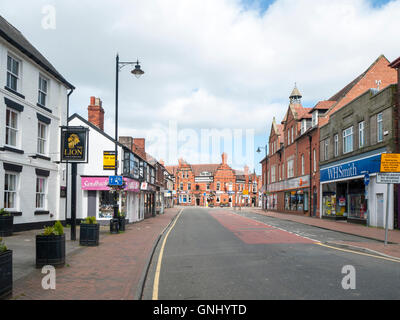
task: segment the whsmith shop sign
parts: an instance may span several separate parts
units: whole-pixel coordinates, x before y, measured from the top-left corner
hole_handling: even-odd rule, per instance
[[[88,128],[82,127],[61,127],[61,162],[67,162],[87,163],[88,159]]]
[[[328,181],[345,179],[353,177],[362,176],[366,173],[376,173],[380,171],[380,166],[381,154],[375,154],[375,155],[358,159],[356,159],[353,161],[335,165],[330,164],[325,166],[325,168],[322,166],[320,170],[320,181],[323,182]]]

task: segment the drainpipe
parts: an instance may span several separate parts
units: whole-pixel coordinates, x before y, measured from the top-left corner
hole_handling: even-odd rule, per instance
[[[310,160],[310,179],[309,184],[310,182],[309,191],[309,206],[310,218],[312,215],[312,209],[314,209],[312,206],[312,152],[313,154],[312,147],[312,138],[310,134],[308,134],[310,150],[310,156],[309,154]]]
[[[68,167],[68,162],[67,160],[66,167],[66,189],[65,208],[65,220],[67,220],[67,216],[68,212],[67,207],[68,209],[68,185],[69,187],[68,181],[69,181],[68,177],[69,171],[68,172],[69,165]],[[75,88],[71,88],[71,89],[67,96],[67,127],[69,123],[69,109],[70,95],[73,93],[74,89]]]

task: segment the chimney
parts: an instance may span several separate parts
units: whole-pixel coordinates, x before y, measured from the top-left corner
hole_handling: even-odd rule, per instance
[[[145,145],[145,139],[143,138],[133,138],[133,146],[132,151],[136,153],[143,158],[146,158]]]
[[[227,157],[228,157],[227,153],[224,152],[222,155],[222,164],[227,164]]]
[[[246,164],[244,167],[244,171],[245,175],[248,175],[249,171],[249,168]]]
[[[128,136],[120,136],[119,138],[119,142],[130,150],[132,150],[133,146],[133,138]]]
[[[102,102],[100,98],[96,98],[92,96],[90,99],[90,104],[88,107],[88,121],[90,122],[96,126],[103,131],[104,131],[104,110],[102,107]]]

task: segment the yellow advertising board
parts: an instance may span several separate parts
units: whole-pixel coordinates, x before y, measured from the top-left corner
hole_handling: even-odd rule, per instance
[[[103,170],[115,170],[115,152],[113,151],[104,151],[103,154]]]
[[[400,154],[390,153],[386,153],[381,155],[381,163],[380,172],[383,173],[391,173],[400,172]]]
[[[249,193],[249,191],[247,190],[243,190],[243,195],[248,195]]]

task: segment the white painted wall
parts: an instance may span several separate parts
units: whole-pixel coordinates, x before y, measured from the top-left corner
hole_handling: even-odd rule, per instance
[[[22,216],[14,218],[14,224],[29,223],[43,221],[63,220],[65,215],[65,198],[60,199],[60,186],[66,186],[65,165],[53,163],[60,160],[60,131],[59,127],[67,124],[67,98],[68,88],[27,57],[12,47],[2,39],[0,39],[0,147],[5,146],[5,126],[6,106],[4,102],[4,96],[24,106],[24,111],[19,113],[19,128],[20,132],[18,149],[24,150],[24,154],[19,154],[7,151],[0,151],[0,195],[4,200],[4,176],[3,161],[23,166],[23,171],[19,174],[18,211],[23,212]],[[53,216],[34,216],[35,206],[36,168],[50,171],[47,187],[47,208]],[[28,156],[37,154],[37,112],[52,120],[47,132],[48,144],[47,156],[52,160],[33,159]],[[5,89],[7,75],[7,56],[9,52],[21,61],[20,68],[20,78],[18,92],[26,97],[23,99]],[[48,80],[47,108],[52,109],[51,113],[37,106],[38,96],[39,74],[44,75]]]

